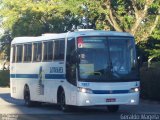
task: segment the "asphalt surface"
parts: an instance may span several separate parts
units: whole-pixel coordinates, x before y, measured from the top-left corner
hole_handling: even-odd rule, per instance
[[[31,107],[29,108],[24,105],[24,101],[22,100],[18,100],[11,98],[9,92],[9,88],[0,88],[0,120],[120,120],[118,119],[125,120],[138,120],[142,119],[147,120],[160,120],[160,103],[141,100],[140,104],[136,106],[121,106],[119,111],[116,113],[109,113],[106,108],[107,107],[98,107],[82,108],[78,108],[74,109],[70,112],[65,113],[59,110],[57,105],[48,104],[44,104],[40,106]]]

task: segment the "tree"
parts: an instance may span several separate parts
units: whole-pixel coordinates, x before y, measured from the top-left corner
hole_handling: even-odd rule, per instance
[[[47,32],[65,32],[68,30],[72,30],[73,26],[77,27],[81,23],[84,16],[86,17],[89,24],[93,27],[97,29],[111,30],[120,31],[130,32],[132,34],[136,37],[136,41],[138,45],[141,43],[146,43],[149,37],[159,30],[154,31],[156,27],[160,24],[160,0],[91,0],[33,0],[1,0],[0,13],[1,18],[3,18],[3,26],[5,30],[10,31],[11,37],[24,36],[37,36]],[[86,10],[83,6],[87,6]]]
[[[5,57],[5,60],[9,60],[10,54],[10,45],[12,40],[11,33],[10,35],[9,31],[6,31],[3,35],[2,37],[1,35],[0,41],[1,45],[0,48],[1,46],[0,55],[3,53],[4,56],[2,57]]]
[[[130,32],[132,34],[136,36],[137,40],[137,42],[144,40],[146,40],[151,34],[157,25],[160,18],[159,13],[160,15],[160,1],[158,0],[92,0],[94,1],[86,0],[66,0],[73,4],[73,7],[77,7],[71,9],[80,9],[80,6],[76,6],[84,4],[89,7],[87,8],[89,9],[88,14],[89,19],[91,23],[96,23],[96,28],[99,29],[122,31]],[[84,13],[76,10],[77,14],[73,11],[75,14],[80,15]]]
[[[48,0],[50,1],[42,0],[2,0],[0,6],[0,16],[2,19],[2,23],[1,27],[3,27],[6,32],[5,33],[0,39],[1,42],[5,43],[9,40],[5,38],[9,35],[12,40],[14,37],[23,36],[37,36],[42,35],[42,34],[51,32],[52,33],[66,32],[67,30],[71,30],[73,26],[73,24],[75,25],[79,24],[78,20],[74,17],[76,16],[68,10],[64,8],[66,8],[63,2],[58,0]],[[2,49],[1,51],[5,52],[9,59],[9,43],[7,44],[3,44]]]
[[[159,23],[151,35],[148,39],[147,41],[142,41],[138,43],[140,49],[143,54],[144,61],[147,61],[147,59],[149,63],[150,62],[153,60],[156,61],[160,61],[160,21],[159,19]]]
[[[47,0],[49,1],[43,0],[11,0],[2,0],[2,5],[1,9],[0,14],[3,19],[3,25],[4,29],[11,31],[13,37],[25,35],[30,35],[35,36],[43,34],[41,33],[52,32],[63,32],[71,29],[72,28],[72,24],[78,24],[78,21],[70,11],[65,9],[63,1],[57,0]]]
[[[142,55],[144,59],[143,61],[147,61],[148,58],[150,60],[155,59],[160,60],[160,48],[158,47],[160,43],[159,41],[160,39],[159,35],[160,31],[159,27],[160,25],[160,1],[158,0],[91,0],[93,1],[87,0],[75,0],[77,1],[72,0],[68,0],[67,2],[70,1],[70,3],[73,3],[76,8],[71,8],[74,9],[79,9],[79,11],[72,11],[76,14],[80,16],[83,16],[84,14],[81,10],[81,5],[83,4],[87,6],[88,8],[87,14],[90,22],[93,24],[95,23],[97,29],[113,30],[118,31],[122,31],[129,32],[135,36],[136,38],[136,42]]]
[[[146,39],[150,36],[154,29],[157,25],[159,20],[160,8],[160,0],[92,0],[94,1],[86,0],[29,0],[11,0],[13,1],[7,0],[2,0],[2,5],[0,14],[4,18],[6,18],[3,25],[6,29],[10,29],[14,34],[15,37],[18,32],[22,30],[22,35],[26,33],[30,34],[35,33],[35,35],[45,32],[45,31],[50,32],[63,32],[71,29],[73,24],[79,25],[78,20],[82,18],[84,15],[88,18],[90,23],[95,25],[97,29],[101,29],[121,31],[131,32],[130,33],[136,36],[138,42]],[[82,5],[88,6],[88,11],[82,10]],[[60,30],[57,30],[57,26],[58,28]],[[20,26],[20,28],[17,27]]]

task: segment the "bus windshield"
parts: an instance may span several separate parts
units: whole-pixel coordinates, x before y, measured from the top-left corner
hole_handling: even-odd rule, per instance
[[[102,82],[107,81],[111,82],[122,81],[136,81],[138,78],[138,71],[137,67],[135,51],[134,40],[133,38],[125,37],[80,37],[77,39],[78,51],[80,60],[78,66],[79,80],[81,81],[94,82]]]

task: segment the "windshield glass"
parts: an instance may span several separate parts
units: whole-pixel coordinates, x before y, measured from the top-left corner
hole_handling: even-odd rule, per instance
[[[111,78],[114,79],[128,79],[132,80],[133,79],[137,79],[138,77],[138,71],[136,67],[137,67],[136,62],[136,58],[134,44],[134,40],[130,38],[121,38],[112,37],[108,38],[109,42],[109,49],[111,65]]]
[[[134,46],[134,42],[133,38],[124,38],[108,37],[110,38],[104,37],[79,37],[77,40],[78,50],[80,61],[78,66],[79,78],[80,81],[94,81],[98,82],[105,81],[112,81],[112,82],[116,81],[131,80],[136,79],[138,71],[137,72],[136,65],[136,59]]]
[[[106,37],[85,37],[81,38],[78,38],[79,55],[80,59],[79,68],[79,76],[81,80],[105,80],[107,75],[108,61],[108,54]]]

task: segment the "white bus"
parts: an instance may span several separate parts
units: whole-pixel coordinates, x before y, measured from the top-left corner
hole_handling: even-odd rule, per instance
[[[68,110],[72,106],[107,106],[110,112],[114,112],[118,111],[120,105],[137,105],[139,102],[139,89],[140,85],[139,80],[139,74],[137,65],[135,45],[134,37],[128,33],[111,31],[87,30],[85,31],[80,31],[70,32],[58,34],[45,34],[41,36],[35,37],[18,37],[13,40],[11,44],[10,69],[10,77],[11,97],[19,99],[24,99],[26,105],[30,106],[37,102],[43,102],[54,103],[59,104],[61,109],[64,111]]]

